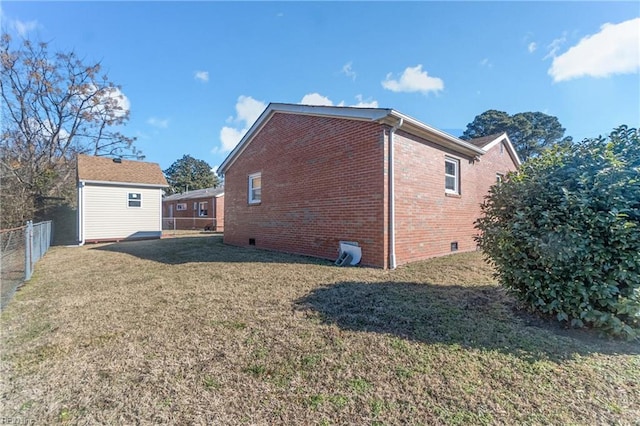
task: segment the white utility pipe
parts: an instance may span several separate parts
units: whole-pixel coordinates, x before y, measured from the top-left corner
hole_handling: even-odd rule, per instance
[[[83,246],[85,243],[84,227],[85,225],[85,209],[84,196],[85,182],[79,182],[78,187],[78,220],[79,246]]]
[[[396,260],[395,233],[395,196],[394,173],[394,133],[403,125],[403,118],[400,118],[397,124],[389,130],[389,170],[388,174],[389,182],[389,223],[390,231],[389,242],[390,246],[389,267],[394,270],[397,266]]]

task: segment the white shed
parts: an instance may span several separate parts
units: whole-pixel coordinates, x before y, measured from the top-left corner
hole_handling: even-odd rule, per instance
[[[168,185],[159,165],[155,163],[125,160],[113,158],[78,155],[77,164],[78,200],[78,224],[80,245],[91,242],[160,238],[162,234],[162,191]]]

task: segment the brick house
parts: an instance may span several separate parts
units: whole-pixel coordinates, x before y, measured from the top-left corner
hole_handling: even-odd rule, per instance
[[[152,163],[83,155],[77,156],[78,224],[78,237],[81,245],[87,242],[118,241],[123,240],[160,238],[162,233],[162,217],[161,202],[163,189],[169,186],[158,164]]]
[[[179,229],[183,230],[192,229],[204,229],[221,232],[224,230],[224,187],[212,188],[208,188],[190,191],[184,193],[171,195],[164,197],[162,202],[163,208],[163,225],[164,229]]]
[[[507,135],[501,134],[470,141],[463,141],[392,109],[294,105],[272,103],[265,110],[218,169],[225,176],[225,244],[256,247],[330,259],[336,259],[339,241],[356,241],[362,249],[362,265],[387,268],[456,251],[476,250],[474,221],[481,215],[480,205],[492,184],[521,163]]]

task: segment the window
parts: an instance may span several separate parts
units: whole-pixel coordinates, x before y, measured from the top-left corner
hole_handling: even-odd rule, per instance
[[[128,193],[128,207],[141,207],[141,194],[139,193]]]
[[[261,173],[257,173],[249,175],[248,186],[248,202],[251,204],[261,203]]]
[[[204,216],[208,216],[208,211],[207,206],[208,208],[208,202],[200,202],[199,204],[198,211],[198,215],[202,217]]]
[[[496,173],[496,183],[502,183],[504,180],[504,174],[500,173]]]
[[[453,158],[445,157],[445,191],[448,193],[459,194],[459,161]]]
[[[187,204],[185,203],[177,203],[176,206],[176,210],[179,211],[183,211],[187,210]]]

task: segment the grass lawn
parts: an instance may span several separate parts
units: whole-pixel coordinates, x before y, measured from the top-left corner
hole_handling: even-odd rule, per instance
[[[0,418],[17,422],[89,424],[430,424],[637,424],[640,420],[640,345],[613,341],[586,332],[568,331],[517,312],[514,303],[491,277],[491,270],[477,253],[459,254],[412,264],[393,271],[334,267],[331,262],[256,250],[224,246],[219,235],[202,235],[162,240],[85,246],[80,248],[54,247],[38,264],[32,280],[21,288],[1,316]]]

